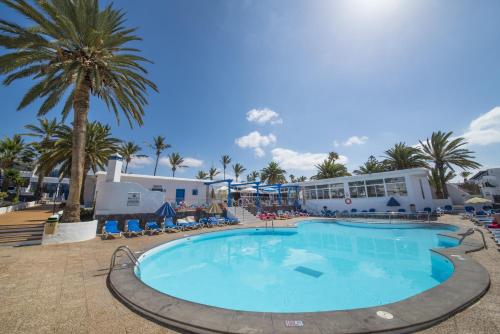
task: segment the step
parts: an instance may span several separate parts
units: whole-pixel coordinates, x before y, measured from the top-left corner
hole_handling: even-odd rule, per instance
[[[0,227],[0,235],[3,234],[7,234],[21,232],[43,232],[44,228],[42,227],[35,227],[31,228],[27,228],[9,229],[1,229]]]
[[[17,247],[28,246],[41,245],[42,243],[42,239],[38,239],[40,240],[31,240],[21,241],[6,243],[0,243],[0,247]]]
[[[17,236],[13,236],[5,237],[0,238],[0,243],[10,242],[14,241],[31,240],[40,240],[42,239],[42,235],[34,235],[36,236],[30,235],[21,235]]]

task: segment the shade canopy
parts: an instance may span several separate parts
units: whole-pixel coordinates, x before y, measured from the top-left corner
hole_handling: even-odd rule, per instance
[[[492,203],[492,201],[488,199],[480,197],[473,197],[465,201],[466,204],[481,204]]]
[[[216,203],[215,202],[211,204],[207,210],[208,213],[211,214],[221,214],[222,212],[220,206]]]
[[[254,188],[250,187],[246,188],[243,189],[239,191],[242,193],[255,193],[258,191]]]
[[[168,218],[175,217],[176,213],[174,209],[172,207],[169,202],[165,202],[155,213],[155,215],[164,217]]]
[[[386,205],[391,207],[400,206],[400,203],[393,197],[391,197],[387,203]]]

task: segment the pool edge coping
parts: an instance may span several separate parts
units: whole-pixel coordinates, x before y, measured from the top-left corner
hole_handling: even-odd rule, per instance
[[[297,327],[285,327],[285,320],[302,320],[304,325],[301,330],[308,333],[406,333],[428,328],[441,322],[471,305],[481,298],[489,290],[490,278],[486,269],[467,254],[482,249],[484,245],[474,240],[470,240],[466,237],[458,246],[430,250],[450,260],[454,267],[452,276],[437,286],[401,301],[376,307],[349,310],[293,313],[268,313],[230,310],[183,300],[160,292],[148,286],[135,276],[132,262],[117,268],[109,273],[107,279],[109,289],[124,305],[143,316],[165,326],[195,333],[288,333],[297,332]],[[460,227],[457,231],[440,234],[460,240],[466,229]],[[377,311],[389,312],[394,318],[387,320],[377,316]],[[438,226],[446,225],[457,226],[452,224],[434,223],[423,223]],[[211,233],[216,231],[207,231],[203,233],[194,234],[189,237]],[[263,227],[238,227],[236,228],[260,229]],[[148,251],[164,243],[146,248]],[[294,226],[274,227],[277,229],[295,227]],[[216,232],[223,232],[231,229],[223,229]],[[187,236],[180,236],[177,240]]]

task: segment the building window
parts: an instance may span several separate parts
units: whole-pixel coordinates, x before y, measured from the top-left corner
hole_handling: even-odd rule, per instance
[[[163,186],[161,185],[153,185],[152,190],[153,191],[163,192]]]
[[[316,187],[314,186],[306,186],[304,189],[305,194],[305,198],[308,199],[317,199],[316,191]]]
[[[366,185],[367,193],[368,197],[382,197],[386,196],[385,193],[384,183],[383,179],[377,179],[375,180],[368,180],[366,181]]]
[[[194,196],[198,196],[198,189],[192,189],[192,195]]]
[[[360,198],[368,196],[366,194],[365,182],[363,181],[357,181],[355,182],[350,182],[348,183],[349,187],[350,195],[352,198]]]
[[[338,183],[334,184],[331,184],[330,187],[330,195],[332,199],[339,198],[344,198],[345,196],[344,186],[343,183]]]
[[[387,192],[387,196],[407,196],[407,189],[404,177],[398,177],[394,178],[386,178],[385,180]]]
[[[317,199],[330,199],[329,186],[327,185],[318,185],[317,188]]]

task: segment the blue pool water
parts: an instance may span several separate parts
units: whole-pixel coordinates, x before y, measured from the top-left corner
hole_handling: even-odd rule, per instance
[[[308,312],[342,310],[375,306],[399,301],[431,288],[446,280],[453,273],[453,265],[447,259],[429,250],[433,248],[457,246],[456,239],[438,237],[438,233],[445,233],[454,230],[451,226],[432,228],[421,225],[359,224],[307,221],[293,228],[269,230],[261,229],[244,229],[210,233],[173,241],[145,253],[139,260],[139,269],[136,273],[144,283],[159,291],[188,301],[235,310],[270,312]]]

